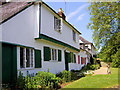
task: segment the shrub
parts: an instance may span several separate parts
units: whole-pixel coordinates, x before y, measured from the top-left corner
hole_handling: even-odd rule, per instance
[[[91,70],[95,70],[96,66],[95,65],[91,65],[90,68]]]
[[[77,75],[79,77],[77,78],[85,77],[85,74],[82,72]]]
[[[56,78],[57,77],[63,78],[63,74],[64,73],[60,72],[56,74]]]
[[[78,78],[77,73],[73,71],[71,71],[71,80],[77,80]]]
[[[62,70],[62,75],[63,79],[62,77],[63,82],[67,82],[71,81],[71,75],[70,71],[68,71],[64,70],[63,72]]]
[[[64,82],[68,82],[71,81],[71,72],[69,71],[63,70],[65,71],[60,72],[55,75],[60,78],[61,78],[61,79],[60,83]]]
[[[20,72],[19,76],[17,80],[17,86],[19,86],[19,88],[31,89],[34,88],[50,88],[51,89],[56,88],[60,88],[59,82],[60,84],[62,80],[61,79],[61,78],[55,76],[55,74],[53,74],[47,71],[48,72],[37,72],[36,75],[32,74],[29,74],[27,71],[27,75],[24,77],[23,78],[23,74]]]
[[[17,84],[18,88],[24,88],[25,83],[23,75],[20,70],[19,75],[20,76],[18,76],[16,84]]]
[[[91,63],[90,65],[88,62],[88,64],[83,67],[82,67],[81,71],[91,70],[92,68],[90,67],[93,67]]]
[[[94,65],[96,66],[95,69],[100,69],[100,65],[98,64]]]

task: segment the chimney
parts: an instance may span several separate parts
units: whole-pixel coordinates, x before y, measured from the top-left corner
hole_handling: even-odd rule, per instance
[[[59,10],[58,14],[65,20],[66,16],[64,14],[62,9],[60,7]]]

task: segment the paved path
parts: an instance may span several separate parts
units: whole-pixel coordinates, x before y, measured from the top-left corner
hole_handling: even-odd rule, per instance
[[[103,62],[101,62],[102,67],[100,69],[96,70],[95,70],[93,75],[102,74],[107,74],[107,64]]]

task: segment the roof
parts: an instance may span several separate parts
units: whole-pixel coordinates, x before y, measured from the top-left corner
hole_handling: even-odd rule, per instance
[[[10,3],[3,4],[1,8],[0,6],[0,8],[2,12],[0,12],[0,15],[2,15],[2,17],[0,17],[0,24],[6,21],[10,18],[14,16],[20,12],[21,11],[32,5],[34,2],[8,2]],[[57,13],[49,6],[44,2],[42,1],[41,3],[43,4],[48,8],[55,14],[61,18],[61,16]],[[81,34],[78,30],[65,20],[64,19],[62,20],[66,23],[73,29],[78,33]],[[38,1],[37,3],[39,3]]]
[[[2,12],[0,12],[1,17],[0,18],[0,23],[2,23],[9,19],[11,17],[15,16],[17,13],[31,5],[32,5],[32,1],[31,3],[23,2],[8,2],[10,3],[6,3],[1,6],[0,9]]]
[[[92,44],[92,43],[86,40],[82,37],[80,35],[80,38],[79,38],[83,43],[88,44]]]
[[[86,40],[82,37],[81,38],[81,35],[79,39],[85,44],[90,44],[96,49],[94,45],[92,45],[94,44]]]

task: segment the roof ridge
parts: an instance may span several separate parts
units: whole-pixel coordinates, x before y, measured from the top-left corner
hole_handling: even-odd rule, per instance
[[[92,43],[82,37],[81,35],[79,39],[84,43]]]

